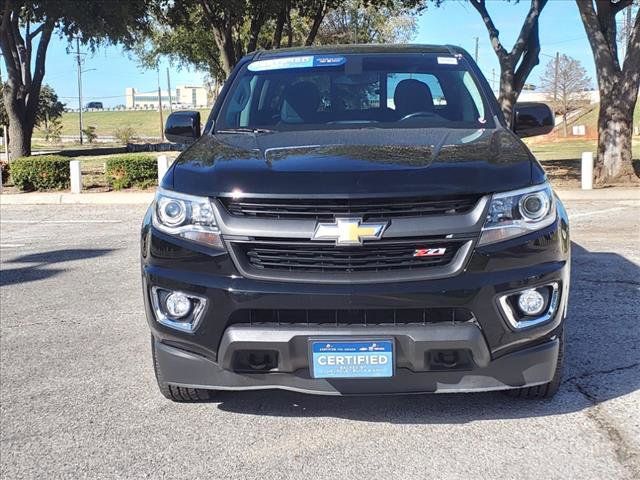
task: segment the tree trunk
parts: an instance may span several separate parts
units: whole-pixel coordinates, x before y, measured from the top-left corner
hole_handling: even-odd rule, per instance
[[[288,8],[288,2],[284,1],[282,5],[277,17],[273,40],[272,44],[272,48],[277,49],[281,46],[282,35],[287,14]]]
[[[256,50],[258,46],[258,42],[261,30],[264,23],[265,13],[265,4],[260,4],[252,19],[251,20],[250,24],[249,41],[247,47],[247,52],[252,52]]]
[[[224,72],[226,77],[228,77],[236,64],[235,51],[231,35],[219,28],[214,27],[213,29],[214,37],[220,53],[221,67]]]
[[[598,145],[595,172],[595,184],[601,186],[618,181],[638,181],[632,164],[631,143],[633,111],[637,100],[640,81],[640,12],[636,17],[627,45],[627,50],[621,67],[617,52],[615,15],[622,8],[631,4],[630,0],[611,3],[602,1],[596,3],[597,9],[591,1],[587,2],[576,0],[581,17],[594,57],[600,94],[600,108],[598,120]]]
[[[326,0],[324,0],[318,7],[315,13],[314,12],[313,22],[305,41],[305,46],[311,46],[316,38],[318,31],[326,12]]]
[[[286,17],[287,29],[288,30],[287,35],[287,47],[292,47],[293,41],[293,28],[291,18],[291,12],[287,11]]]
[[[568,136],[567,114],[566,109],[565,112],[563,114],[563,134],[565,138]]]
[[[501,67],[500,82],[500,88],[498,101],[506,122],[509,128],[513,128],[514,114],[514,109],[518,94],[514,87],[514,82],[515,78],[513,68],[503,65]]]
[[[20,3],[6,2],[0,23],[0,46],[9,78],[3,88],[3,98],[9,121],[9,135],[10,159],[31,155],[31,142],[40,95],[42,83],[45,73],[45,65],[46,53],[55,23],[54,19],[47,19],[32,32],[27,21],[24,38],[20,29],[20,15],[22,7]],[[41,35],[33,58],[33,41],[36,35]]]
[[[12,118],[8,128],[9,136],[9,151],[10,149],[9,159],[14,160],[17,158],[31,155],[31,142],[33,130],[33,127],[29,127],[28,123],[19,117]]]
[[[499,38],[499,33],[486,7],[486,0],[471,0],[471,4],[480,14],[487,29],[491,43],[500,63],[501,72],[500,77],[500,89],[498,101],[509,129],[513,127],[515,104],[528,76],[532,70],[539,62],[540,45],[538,27],[539,15],[549,0],[531,0],[531,5],[514,46],[510,52],[506,51]]]
[[[9,160],[13,160],[20,157],[31,155],[31,141],[35,119],[35,111],[32,119],[29,117],[24,96],[24,88],[16,88],[9,82],[4,86],[3,93],[3,98],[5,107],[9,122],[7,129],[9,133]]]
[[[632,115],[628,105],[623,103],[620,99],[618,93],[614,90],[605,94],[601,92],[599,117],[598,118],[598,142],[597,157],[595,169],[595,183],[600,186],[608,184],[613,181],[628,180],[637,181],[632,164]]]

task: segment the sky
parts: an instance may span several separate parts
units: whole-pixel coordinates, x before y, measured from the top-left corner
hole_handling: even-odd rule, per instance
[[[461,46],[474,55],[475,37],[479,37],[479,55],[478,62],[488,80],[492,81],[494,68],[497,83],[499,68],[496,56],[491,47],[486,29],[478,13],[465,0],[447,0],[440,8],[430,6],[417,20],[417,33],[413,41],[417,43],[452,44]],[[94,55],[83,50],[83,103],[90,101],[101,101],[108,107],[124,104],[125,87],[133,87],[139,91],[157,91],[158,75],[157,71],[142,69],[136,60],[118,46],[101,47]],[[539,84],[539,76],[557,51],[578,59],[586,69],[595,84],[593,57],[574,0],[550,0],[542,13],[540,21],[540,32],[542,53],[540,65],[536,67],[528,79],[528,83]],[[77,80],[76,57],[70,50],[75,51],[75,45],[69,47],[66,40],[53,37],[47,56],[45,82],[52,86],[63,102],[72,108],[77,108],[78,85]],[[493,0],[489,0],[488,8],[500,33],[500,40],[508,51],[512,48],[527,12],[530,2],[526,0],[516,4]],[[202,84],[204,73],[191,70],[180,69],[165,62],[161,63],[160,78],[162,89],[166,90],[167,80],[166,68],[170,69],[172,90],[178,85]],[[2,64],[3,76],[7,73]]]

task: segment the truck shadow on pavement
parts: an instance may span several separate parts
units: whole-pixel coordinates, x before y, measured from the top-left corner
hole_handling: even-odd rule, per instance
[[[52,268],[53,265],[62,263],[88,259],[103,256],[114,250],[112,249],[61,249],[19,256],[3,263],[6,264],[29,264],[26,266],[6,269],[2,268],[0,272],[0,286],[5,286],[14,284],[31,282],[46,279],[61,273],[68,269],[60,268]]]
[[[493,419],[503,419],[556,415],[583,410],[595,404],[631,393],[640,388],[640,267],[618,254],[610,252],[590,252],[573,242],[572,249],[572,284],[567,329],[567,346],[563,384],[557,396],[550,400],[526,400],[510,398],[498,393],[347,397],[317,396],[284,391],[220,392],[213,399],[219,409],[240,414],[291,417],[330,417],[371,422],[443,424]]]

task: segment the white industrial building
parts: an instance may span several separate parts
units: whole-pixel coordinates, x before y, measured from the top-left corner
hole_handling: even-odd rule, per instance
[[[184,85],[175,87],[170,96],[168,90],[161,91],[161,101],[164,108],[168,108],[171,97],[171,103],[174,108],[203,108],[209,106],[207,88],[203,86],[198,86]],[[159,105],[158,91],[144,92],[139,92],[129,86],[125,91],[125,105],[127,109],[157,109]]]

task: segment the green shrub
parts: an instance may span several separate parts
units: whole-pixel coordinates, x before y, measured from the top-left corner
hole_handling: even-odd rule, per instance
[[[93,143],[96,139],[98,135],[97,135],[95,126],[88,126],[82,130],[82,132],[86,138],[88,143]]]
[[[114,131],[114,135],[118,141],[125,145],[131,142],[135,137],[136,133],[135,129],[130,126],[123,126],[125,127],[118,128]]]
[[[157,181],[157,160],[154,155],[124,154],[108,158],[106,162],[106,175],[110,186],[116,190],[133,187],[142,188],[146,188],[155,185]]]
[[[39,155],[41,156],[22,157],[17,159],[11,163],[11,174],[14,185],[23,191],[42,190],[58,189],[59,190],[69,188],[70,178],[69,158],[57,155]]]
[[[55,118],[48,121],[46,125],[44,126],[43,131],[45,135],[45,140],[48,142],[55,143],[60,141],[63,127],[61,120],[59,118]]]

